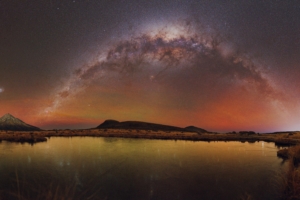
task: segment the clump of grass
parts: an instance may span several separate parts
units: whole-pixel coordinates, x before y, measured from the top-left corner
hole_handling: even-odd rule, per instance
[[[286,149],[281,149],[278,151],[277,152],[277,156],[284,159],[288,159],[289,157],[289,150],[285,148]]]
[[[284,185],[283,198],[281,199],[289,200],[293,200],[300,199],[300,172],[298,168],[294,166],[292,162],[290,162],[289,165],[289,169],[288,169],[286,177],[284,179]]]
[[[291,158],[294,165],[294,166],[298,167],[298,166],[300,162],[300,145],[296,145],[298,146],[291,147],[289,153],[289,157]]]
[[[284,182],[284,186],[283,199],[288,200],[293,200],[300,199],[300,171],[299,167],[300,161],[300,144],[296,146],[291,147],[288,149],[283,149],[278,151],[277,155],[280,157],[289,159],[289,165],[288,170],[286,176],[283,180]]]
[[[246,193],[244,194],[242,194],[244,195],[240,197],[240,200],[253,200],[252,196],[250,194]]]
[[[87,199],[92,200],[97,199],[101,199],[99,191],[102,189],[97,186],[98,179],[93,176],[95,175],[90,176],[82,183],[77,181],[72,174],[66,177],[58,176],[50,171],[44,170],[41,171],[36,168],[31,170],[35,171],[35,176],[31,176],[32,173],[20,173],[15,169],[15,176],[8,179],[8,185],[0,191],[0,200],[7,200],[5,199],[14,200],[76,200]]]

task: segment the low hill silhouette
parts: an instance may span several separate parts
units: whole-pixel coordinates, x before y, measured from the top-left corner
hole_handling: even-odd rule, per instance
[[[21,120],[15,117],[8,113],[9,114],[6,114],[0,118],[0,130],[4,130],[21,131],[37,131],[41,130],[40,128],[27,124]]]
[[[165,125],[153,123],[136,121],[127,121],[121,122],[114,120],[107,120],[95,128],[100,129],[134,129],[160,131],[184,131],[202,133],[206,132],[209,132],[205,130],[197,127],[191,126],[184,128],[182,128],[174,126]]]
[[[210,132],[204,129],[193,126],[190,126],[183,128],[187,131],[201,133],[210,133]]]

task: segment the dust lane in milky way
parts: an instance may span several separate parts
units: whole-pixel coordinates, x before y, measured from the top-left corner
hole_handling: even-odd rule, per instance
[[[217,0],[207,1],[149,1],[129,2],[121,1],[112,2],[98,1],[54,1],[26,4],[3,3],[0,24],[4,31],[0,33],[2,39],[0,66],[0,115],[9,112],[34,125],[44,128],[87,128],[97,125],[106,119],[147,121],[179,126],[195,125],[212,131],[254,130],[258,131],[297,130],[300,106],[298,89],[300,85],[299,77],[300,30],[299,3],[295,1],[284,2],[266,1],[257,1],[226,3]]]

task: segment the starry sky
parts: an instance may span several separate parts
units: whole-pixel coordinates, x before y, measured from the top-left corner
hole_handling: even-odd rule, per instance
[[[215,0],[46,0],[37,1],[22,0],[0,0],[0,115],[10,113],[28,123],[44,129],[63,128],[89,128],[97,126],[106,119],[146,121],[184,127],[194,125],[208,130],[224,132],[228,131],[251,130],[262,132],[290,130],[300,130],[300,2],[296,0],[243,0],[237,1]]]

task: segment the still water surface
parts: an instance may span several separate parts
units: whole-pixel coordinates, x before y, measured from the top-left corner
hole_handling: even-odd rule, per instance
[[[133,139],[109,138],[77,137],[69,138],[54,137],[43,143],[39,143],[32,146],[5,142],[0,143],[0,199],[25,197],[29,199],[59,196],[68,196],[74,199],[182,199],[246,199],[248,194],[254,199],[279,199],[280,191],[280,176],[287,166],[276,155],[277,149],[273,143],[258,142],[254,143],[228,142],[203,142]]]

